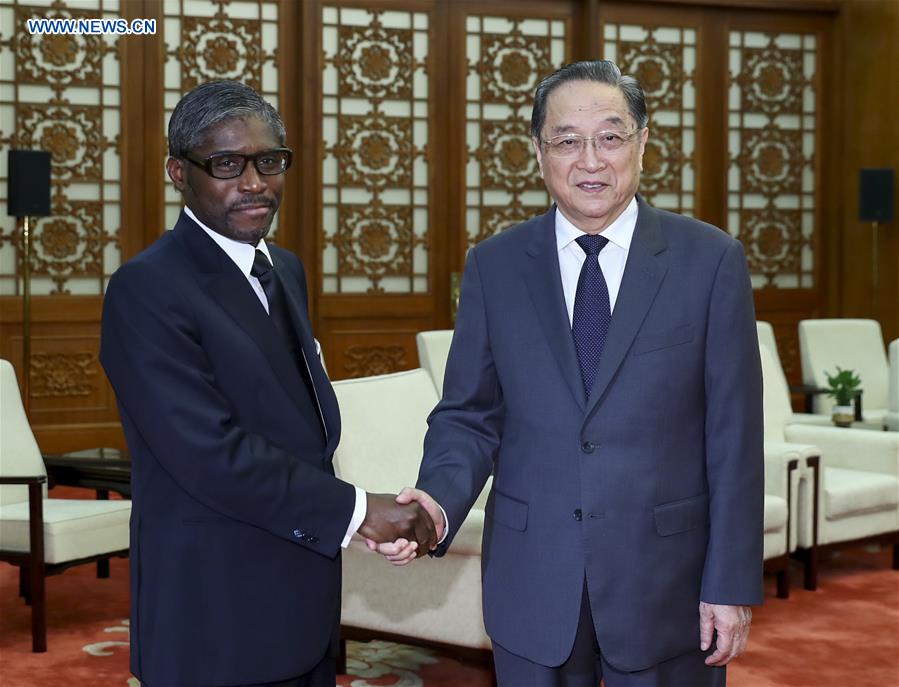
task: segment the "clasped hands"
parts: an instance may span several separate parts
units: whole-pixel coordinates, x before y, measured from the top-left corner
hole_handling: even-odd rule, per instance
[[[438,542],[442,540],[445,528],[445,521],[441,508],[425,491],[406,487],[397,495],[367,493],[367,514],[357,533],[366,538],[368,548],[382,554],[395,565],[406,565],[418,556],[436,548]]]

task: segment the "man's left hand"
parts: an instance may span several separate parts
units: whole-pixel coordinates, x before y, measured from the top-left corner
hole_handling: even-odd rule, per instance
[[[713,631],[717,631],[716,651],[705,659],[706,666],[723,666],[744,652],[747,645],[752,615],[750,607],[746,606],[720,605],[700,602],[699,606],[700,622],[700,647],[704,652],[711,646]]]

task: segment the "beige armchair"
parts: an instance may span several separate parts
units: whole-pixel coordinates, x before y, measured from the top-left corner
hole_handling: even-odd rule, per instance
[[[854,319],[812,319],[799,322],[800,354],[804,384],[827,387],[827,373],[834,373],[837,367],[854,370],[862,380],[862,421],[859,427],[882,429],[887,407],[888,366],[880,324],[876,320]],[[815,413],[830,415],[830,404],[826,398],[817,397],[815,401]]]
[[[778,368],[766,346],[760,345],[764,390],[765,442],[786,442],[800,454],[799,474],[801,479],[796,512],[798,553],[805,563],[805,588],[814,590],[817,585],[817,564],[820,553],[841,546],[876,542],[893,546],[893,567],[899,569],[899,440],[899,433],[792,423],[787,389],[777,372]]]
[[[0,359],[0,559],[20,567],[20,594],[32,607],[32,645],[35,652],[46,652],[45,576],[59,573],[72,566],[127,555],[129,546],[129,525],[131,502],[127,500],[83,500],[49,499],[46,493],[46,469],[23,408],[14,369],[8,361]]]
[[[442,397],[445,368],[453,335],[453,330],[435,330],[419,332],[416,336],[416,342],[421,368],[428,372],[432,379],[438,395]]]
[[[776,442],[765,442],[765,451],[764,539],[763,544],[765,571],[776,575],[777,583],[777,597],[788,598],[790,589],[789,566],[790,556],[797,548],[797,525],[793,513],[796,506],[800,481],[799,476],[800,452],[790,444]]]
[[[481,543],[488,484],[458,533],[448,554],[439,560],[426,557],[398,568],[367,548],[357,534],[343,554],[343,599],[342,614],[343,636],[350,639],[397,638],[413,643],[461,647],[481,655],[491,647],[482,622],[481,593]],[[370,492],[395,492],[416,483],[429,413],[439,400],[430,375],[421,368],[387,375],[334,382],[333,386],[342,412],[342,437],[333,462],[338,476]]]

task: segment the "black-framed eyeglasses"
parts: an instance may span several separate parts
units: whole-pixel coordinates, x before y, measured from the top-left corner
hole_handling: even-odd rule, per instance
[[[210,176],[217,179],[232,179],[242,175],[248,162],[252,161],[259,174],[269,176],[283,174],[290,167],[292,160],[292,150],[288,148],[276,148],[257,153],[253,155],[245,155],[237,153],[219,153],[203,158],[197,158],[186,152],[182,153],[181,157],[204,170]]]

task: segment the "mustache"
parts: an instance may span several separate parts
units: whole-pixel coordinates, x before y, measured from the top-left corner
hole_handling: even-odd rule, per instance
[[[258,196],[252,197],[245,198],[240,201],[233,204],[229,207],[229,211],[236,211],[246,207],[255,206],[266,206],[273,209],[275,208],[275,202],[270,198],[263,196]]]

